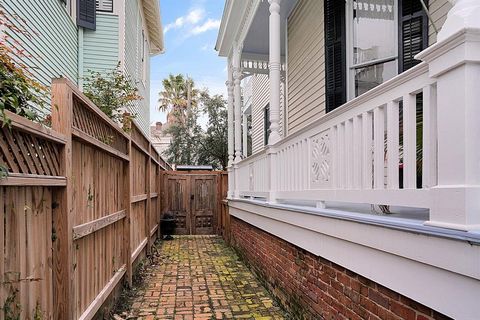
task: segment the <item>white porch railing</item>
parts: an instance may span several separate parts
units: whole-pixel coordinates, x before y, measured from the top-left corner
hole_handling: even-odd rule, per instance
[[[266,198],[268,194],[270,173],[267,166],[267,157],[266,153],[262,152],[246,159],[239,163],[238,167],[239,173],[238,177],[239,177],[238,185],[239,189],[239,195],[243,197]]]
[[[276,164],[271,172],[276,176],[275,184],[270,184],[268,161],[266,151],[244,160],[238,164],[240,197],[267,197],[269,193],[277,200],[311,200],[319,202],[331,201],[430,208],[430,198],[425,195],[430,186],[436,185],[436,147],[436,123],[435,116],[436,90],[435,83],[428,75],[428,65],[423,63],[414,68],[379,86],[358,98],[329,113],[317,121],[273,146],[270,155]],[[423,121],[418,126],[422,131],[423,142],[417,146],[417,97],[423,95],[422,115]],[[422,169],[417,171],[417,147],[421,150],[421,144],[424,148],[420,157]],[[417,189],[417,175],[421,176],[422,186]],[[403,187],[399,184],[403,166]]]
[[[480,231],[480,127],[480,19],[480,2],[476,0],[449,0],[454,4],[438,36],[437,42],[416,56],[425,62],[386,82],[351,101],[297,132],[266,148],[264,152],[235,163],[230,169],[234,184],[233,197],[264,197],[268,202],[310,200],[321,206],[330,201],[337,202],[388,205],[430,209],[426,225],[465,231]],[[271,106],[279,107],[277,87],[278,42],[270,53],[270,64],[274,65],[269,76],[275,75],[275,83],[270,90]],[[270,28],[270,39],[278,40],[278,28]],[[422,100],[420,111],[423,117],[417,117],[417,102]],[[243,68],[255,67],[255,62],[244,62]],[[277,12],[273,10],[270,17],[277,24]]]

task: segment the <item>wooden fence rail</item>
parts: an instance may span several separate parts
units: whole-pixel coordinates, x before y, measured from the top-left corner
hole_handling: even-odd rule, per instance
[[[155,150],[147,137],[133,124],[130,133],[126,133],[107,117],[72,84],[66,79],[56,79],[52,86],[52,130],[9,113],[12,120],[11,128],[0,128],[0,164],[8,169],[8,178],[0,180],[0,204],[3,214],[0,224],[0,307],[0,319],[7,319],[13,315],[19,315],[21,319],[30,319],[38,316],[44,319],[92,319],[112,292],[124,280],[131,284],[133,266],[138,258],[149,252],[159,232],[161,171],[171,169]]]

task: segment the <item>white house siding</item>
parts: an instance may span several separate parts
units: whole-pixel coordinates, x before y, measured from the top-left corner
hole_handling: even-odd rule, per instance
[[[252,141],[252,153],[254,154],[263,150],[265,145],[264,136],[264,109],[269,102],[269,91],[270,87],[268,75],[264,74],[252,75]],[[282,136],[284,131],[283,125],[284,123],[284,104],[285,100],[281,98],[280,113],[280,120],[279,124],[280,126],[279,131]],[[282,82],[281,87],[281,95],[284,97],[285,86]]]
[[[142,30],[145,30],[145,37],[148,37],[147,29],[144,26],[141,10],[138,0],[128,0],[125,5],[125,71],[132,81],[136,82],[139,89],[139,93],[143,98],[142,100],[134,103],[129,107],[131,113],[136,115],[135,121],[146,135],[149,136],[150,113],[149,111],[150,101],[149,97],[150,93],[149,57],[149,47],[145,49],[147,53],[145,56],[145,68],[147,68],[145,80],[143,82],[142,55]]]
[[[83,70],[84,76],[88,74],[88,70],[90,70],[103,73],[104,72],[113,70],[117,65],[120,59],[119,56],[119,18],[117,15],[97,13],[97,26],[95,31],[84,29],[83,66]]]
[[[41,1],[35,0],[1,0],[0,7],[4,8],[8,15],[16,15],[21,19],[14,19],[16,26],[22,26],[31,33],[31,37],[19,34],[11,34],[14,38],[19,40],[21,48],[25,50],[29,57],[21,58],[21,62],[30,67],[30,71],[35,79],[45,86],[50,87],[52,78],[57,78],[61,76],[68,78],[75,83],[77,83],[78,75],[77,27],[67,12],[64,4],[58,0],[45,0]],[[22,18],[26,23],[21,22]]]
[[[447,0],[429,0],[429,12],[431,16],[434,23],[439,31],[444,24],[447,17],[448,12],[452,7],[451,3]],[[437,35],[431,23],[430,22],[429,33],[429,45],[436,43]]]
[[[325,114],[325,80],[324,45],[324,18],[323,1],[313,0],[300,0],[293,12],[288,21],[288,57],[287,61],[288,65],[287,69],[288,87],[288,134],[295,132],[310,123],[316,120]]]

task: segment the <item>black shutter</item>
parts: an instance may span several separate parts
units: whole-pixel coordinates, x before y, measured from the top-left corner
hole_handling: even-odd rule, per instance
[[[331,111],[345,103],[347,91],[346,84],[346,41],[345,4],[345,0],[325,0],[325,32],[326,80],[326,112]]]
[[[421,51],[428,47],[428,18],[419,0],[399,0],[399,73],[406,71],[420,62],[414,58]],[[428,8],[428,0],[424,0],[426,4]]]
[[[271,131],[270,127],[271,123],[270,118],[270,107],[268,103],[267,105],[264,109],[264,145],[268,145],[268,142]]]
[[[77,0],[77,25],[84,28],[94,30],[96,29],[96,0]]]

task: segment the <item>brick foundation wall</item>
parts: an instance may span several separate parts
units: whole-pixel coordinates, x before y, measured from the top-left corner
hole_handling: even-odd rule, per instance
[[[414,320],[445,319],[449,318],[429,308],[329,261],[314,255],[294,245],[255,227],[239,219],[232,217],[231,224],[231,244],[251,268],[263,282],[267,288],[295,319],[410,319]]]

